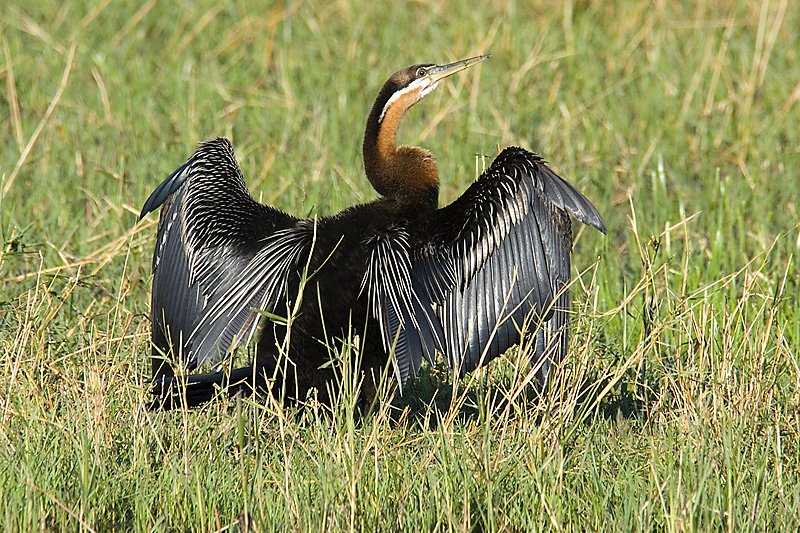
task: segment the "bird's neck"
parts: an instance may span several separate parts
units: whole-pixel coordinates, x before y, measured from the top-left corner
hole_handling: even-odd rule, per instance
[[[379,96],[368,118],[363,147],[364,164],[367,177],[377,192],[383,196],[403,203],[418,205],[421,209],[436,208],[438,204],[438,170],[434,156],[429,152],[421,148],[406,146],[397,147],[397,135],[402,117],[413,102],[396,101],[384,111],[387,99]]]

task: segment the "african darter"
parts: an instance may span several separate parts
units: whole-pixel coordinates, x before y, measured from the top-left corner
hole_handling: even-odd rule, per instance
[[[219,388],[230,394],[272,389],[302,400],[313,387],[325,401],[336,371],[329,363],[346,338],[358,335],[363,371],[384,369],[390,357],[400,392],[408,376],[418,372],[423,358],[432,363],[440,353],[453,372],[462,375],[497,357],[520,341],[520,330],[526,326],[536,334],[532,359],[539,388],[545,384],[551,362],[558,362],[567,354],[571,237],[570,216],[605,233],[604,221],[593,205],[534,154],[519,148],[506,148],[462,196],[446,207],[438,208],[439,179],[435,157],[423,148],[396,145],[398,128],[405,111],[435,89],[442,79],[487,59],[487,55],[444,65],[418,64],[397,71],[383,84],[367,120],[362,150],[366,176],[381,198],[326,217],[299,219],[254,200],[247,189],[229,141],[221,137],[201,143],[191,158],[156,188],[143,207],[142,216],[162,206],[153,263],[151,318],[156,407],[193,406],[213,398]],[[190,371],[209,363],[218,367],[261,327],[252,366],[203,374],[174,376],[170,362]]]

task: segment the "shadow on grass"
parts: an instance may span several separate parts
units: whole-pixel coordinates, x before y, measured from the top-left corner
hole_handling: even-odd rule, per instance
[[[553,383],[542,393],[531,383],[524,385],[514,384],[502,368],[493,365],[476,379],[455,381],[449,370],[442,362],[434,366],[424,365],[416,376],[409,378],[401,395],[392,379],[388,386],[394,392],[364,394],[362,381],[360,392],[354,393],[351,386],[341,390],[342,383],[337,383],[329,393],[334,398],[331,403],[319,401],[315,394],[303,400],[270,398],[268,391],[259,390],[248,399],[271,411],[280,411],[298,423],[308,416],[315,417],[324,412],[333,419],[343,415],[351,418],[357,427],[375,416],[384,416],[391,426],[425,431],[437,429],[444,420],[459,425],[498,419],[509,410],[524,412],[524,416],[538,424],[558,411],[568,419],[583,424],[590,424],[599,417],[608,420],[621,419],[645,422],[659,395],[653,390],[654,383],[641,384],[633,371],[628,372],[607,391],[611,379],[594,373],[588,374],[574,391],[575,384],[564,381]],[[229,397],[225,388],[217,390],[214,401],[228,400],[227,411],[232,414],[238,409],[236,395]]]
[[[455,383],[445,366],[424,367],[416,377],[409,379],[404,395],[395,394],[391,401],[389,416],[392,424],[407,424],[421,428],[436,429],[443,419],[449,419],[462,423],[481,420],[482,411],[498,416],[508,408],[508,404],[512,402],[535,418],[537,423],[558,408],[571,409],[572,418],[588,425],[598,416],[608,420],[620,419],[644,421],[654,405],[657,394],[653,393],[651,382],[645,385],[637,384],[634,376],[627,376],[614,385],[609,393],[603,394],[611,379],[592,375],[583,380],[575,394],[555,394],[548,388],[542,393],[532,384],[525,385],[518,394],[512,395],[512,385],[500,382],[486,384],[479,381],[466,391],[463,383]],[[572,402],[565,400],[563,396],[573,396]]]

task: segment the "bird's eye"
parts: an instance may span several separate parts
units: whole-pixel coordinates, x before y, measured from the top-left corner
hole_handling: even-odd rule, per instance
[[[420,67],[417,71],[417,77],[421,78],[422,77],[426,76],[427,72],[427,71],[424,67]]]

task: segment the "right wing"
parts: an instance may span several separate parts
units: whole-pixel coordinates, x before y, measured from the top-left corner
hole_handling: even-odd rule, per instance
[[[310,224],[253,200],[246,186],[228,139],[218,138],[201,143],[191,158],[158,186],[144,205],[141,217],[163,204],[153,262],[154,275],[151,308],[153,351],[167,355],[191,369],[209,362],[216,364],[252,335],[258,323],[258,310],[271,308],[285,293],[288,278],[310,250],[313,232]]]

